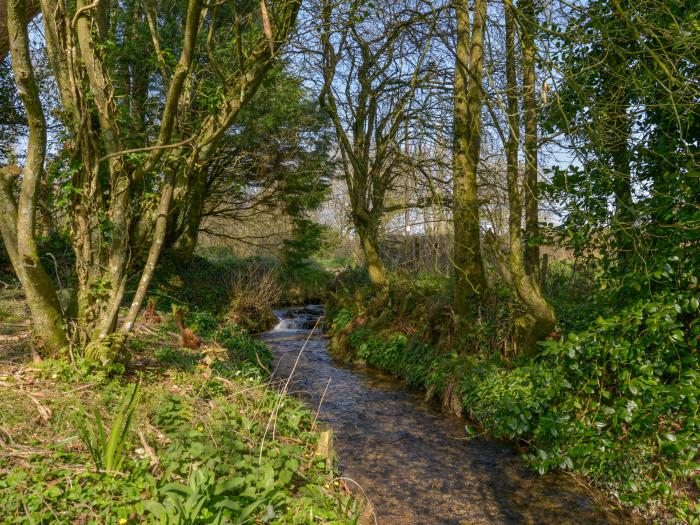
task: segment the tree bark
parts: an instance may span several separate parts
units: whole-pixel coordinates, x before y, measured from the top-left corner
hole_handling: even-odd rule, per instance
[[[23,173],[19,200],[16,206],[16,216],[12,217],[13,209],[10,181],[3,181],[2,198],[5,202],[4,213],[11,221],[10,227],[3,227],[3,232],[12,228],[12,222],[16,223],[16,239],[15,270],[23,286],[36,331],[50,353],[54,353],[67,344],[62,312],[56,291],[44,269],[38,255],[35,238],[36,195],[44,164],[46,147],[46,125],[29,52],[29,39],[27,27],[27,8],[25,0],[10,0],[7,4],[7,25],[14,77],[28,119],[29,133],[26,164]],[[5,239],[9,252],[15,251],[11,247],[13,240],[10,234]]]
[[[538,148],[536,84],[536,56],[535,39],[536,17],[534,0],[521,0],[520,8],[522,13],[521,34],[521,41],[523,61],[523,86],[525,138],[524,142],[525,158],[525,228],[526,234],[525,265],[527,273],[539,281],[540,258],[539,239],[539,218],[538,173]]]
[[[455,242],[454,247],[455,285],[454,310],[458,321],[472,318],[486,288],[486,282],[481,251],[479,209],[477,186],[477,167],[480,155],[481,139],[481,88],[483,69],[483,50],[486,19],[486,0],[474,0],[474,18],[471,30],[471,42],[469,42],[470,23],[467,0],[460,0],[456,7],[458,41],[455,66],[454,101],[454,193],[453,197]]]
[[[369,221],[359,220],[355,220],[356,230],[359,236],[366,267],[372,284],[378,287],[384,287],[388,284],[387,271],[381,258],[378,239],[378,226],[375,221],[370,219]]]
[[[183,257],[188,258],[193,255],[198,241],[198,236],[203,216],[206,196],[206,174],[201,170],[192,176],[191,186],[187,194],[187,202],[182,219],[182,232],[175,245],[175,250]]]
[[[0,60],[4,60],[9,52],[9,35],[7,21],[8,0],[0,0]],[[26,3],[26,20],[28,24],[40,11],[40,4],[39,0],[28,0]]]
[[[506,16],[506,71],[507,93],[508,135],[506,147],[508,196],[509,202],[509,240],[510,244],[509,257],[510,277],[519,300],[525,307],[526,313],[514,320],[514,343],[516,351],[527,350],[534,348],[536,341],[548,335],[557,323],[554,310],[542,294],[539,280],[535,274],[526,272],[524,256],[526,248],[522,239],[523,193],[527,194],[527,183],[521,192],[518,155],[520,139],[520,125],[517,80],[515,61],[515,21],[511,2],[506,2],[505,10]],[[526,116],[528,110],[526,106],[525,110]]]

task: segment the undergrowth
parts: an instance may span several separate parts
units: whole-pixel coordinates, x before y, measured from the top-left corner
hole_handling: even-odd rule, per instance
[[[568,470],[583,476],[623,502],[663,522],[700,523],[700,474],[699,457],[700,443],[698,347],[700,343],[699,296],[697,278],[690,274],[667,275],[678,282],[671,288],[605,316],[593,317],[584,304],[578,321],[573,317],[572,291],[559,290],[555,302],[566,314],[559,329],[567,334],[542,342],[541,350],[531,355],[509,356],[503,343],[507,336],[508,301],[501,299],[471,330],[455,333],[451,323],[449,283],[442,279],[393,277],[389,289],[378,293],[361,284],[340,286],[328,305],[333,354],[350,362],[365,363],[388,371],[427,391],[428,397],[440,398],[446,407],[459,414],[464,413],[486,433],[521,444],[528,461],[541,473],[554,469]],[[351,276],[347,282],[359,282],[358,276]]]
[[[316,455],[319,432],[312,414],[297,399],[279,396],[267,378],[271,355],[266,346],[232,323],[219,324],[204,315],[192,318],[204,340],[196,352],[180,348],[173,323],[164,313],[162,324],[139,325],[136,336],[129,341],[130,361],[105,367],[78,358],[75,362],[48,360],[38,364],[5,364],[0,370],[0,511],[2,523],[153,523],[176,524],[256,523],[355,523],[359,514],[358,503],[337,482],[326,458]]]
[[[153,283],[149,293],[160,309],[170,310],[172,304],[185,304],[190,308],[192,316],[208,314],[219,320],[231,321],[252,333],[259,333],[272,327],[278,321],[272,310],[275,305],[288,304],[302,304],[322,301],[330,281],[330,274],[320,266],[310,261],[287,266],[277,259],[260,257],[236,258],[223,248],[208,248],[187,259],[181,259],[174,253],[165,254],[156,270]]]

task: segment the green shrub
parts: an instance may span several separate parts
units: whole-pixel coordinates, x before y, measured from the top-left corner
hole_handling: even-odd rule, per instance
[[[334,348],[344,348],[340,355],[349,360],[360,360],[404,378],[409,384],[427,389],[429,396],[439,396],[454,409],[455,394],[460,407],[490,435],[520,442],[528,447],[527,458],[541,474],[555,468],[576,471],[631,505],[671,510],[681,520],[698,524],[700,425],[698,402],[700,395],[700,374],[698,355],[700,344],[700,287],[693,273],[675,273],[669,266],[654,277],[670,281],[668,287],[628,305],[611,315],[601,316],[560,340],[544,341],[538,356],[517,356],[506,361],[495,344],[503,343],[499,317],[493,315],[471,332],[451,335],[450,319],[434,317],[446,295],[446,283],[421,276],[412,288],[407,277],[394,278],[388,292],[371,295],[365,287],[343,290],[332,297],[330,329]]]
[[[227,348],[228,352],[229,361],[233,366],[246,362],[259,365],[263,367],[268,367],[272,360],[272,354],[269,348],[264,343],[257,339],[242,331],[236,325],[224,324],[215,333],[213,337],[218,343]]]
[[[189,328],[190,328],[197,334],[202,337],[208,337],[212,336],[219,324],[219,322],[213,313],[205,310],[203,311],[196,311],[190,313],[186,321]]]

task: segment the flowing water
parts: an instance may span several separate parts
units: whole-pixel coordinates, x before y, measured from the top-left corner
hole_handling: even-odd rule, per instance
[[[357,482],[373,505],[378,525],[497,524],[625,524],[638,522],[624,513],[610,508],[605,500],[565,474],[557,473],[540,476],[526,467],[515,451],[501,443],[483,438],[469,438],[464,431],[465,420],[442,413],[438,407],[425,401],[421,393],[406,389],[398,379],[377,370],[344,366],[335,362],[328,354],[327,341],[319,327],[309,336],[323,310],[321,306],[279,310],[280,323],[274,329],[262,336],[275,354],[276,378],[287,378],[294,368],[289,391],[301,397],[315,410],[322,400],[319,419],[334,430],[334,447],[338,454],[343,475]],[[308,344],[299,354],[308,337]]]

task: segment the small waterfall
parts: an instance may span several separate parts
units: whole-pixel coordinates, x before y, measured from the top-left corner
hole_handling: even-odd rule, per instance
[[[289,332],[308,331],[314,328],[319,319],[323,314],[323,305],[307,305],[303,307],[292,307],[274,310],[275,315],[278,317],[278,324],[271,330],[274,332]]]

